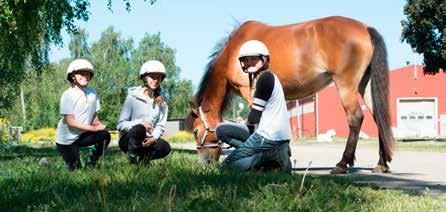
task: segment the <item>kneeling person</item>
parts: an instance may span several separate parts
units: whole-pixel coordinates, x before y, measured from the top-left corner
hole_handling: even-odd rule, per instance
[[[217,135],[219,139],[237,148],[222,162],[222,169],[254,170],[266,165],[266,162],[276,161],[279,165],[280,169],[287,172],[291,171],[289,141],[291,137],[291,132],[283,89],[276,75],[268,70],[269,60],[269,53],[267,47],[261,42],[254,39],[243,44],[240,49],[239,59],[242,69],[249,74],[250,82],[250,86],[255,85],[255,89],[253,101],[246,125],[223,123],[217,127]]]
[[[80,155],[80,147],[94,146],[91,153],[86,159],[86,165],[95,166],[97,162],[104,152],[110,142],[110,135],[105,125],[100,122],[97,113],[100,108],[99,99],[95,90],[88,85],[93,75],[93,66],[89,61],[82,59],[76,59],[68,65],[67,74],[67,79],[72,85],[62,95],[60,102],[60,113],[62,117],[58,124],[56,139],[56,143],[58,150],[62,156],[70,171],[81,168]]]
[[[118,129],[120,133],[119,146],[121,150],[127,154],[131,164],[140,164],[141,162],[148,167],[151,160],[162,158],[168,155],[171,150],[169,143],[161,138],[165,130],[167,121],[168,107],[161,94],[161,89],[160,85],[165,76],[165,70],[164,66],[160,61],[152,60],[143,64],[140,71],[140,78],[145,85],[129,89],[129,93],[126,98],[118,122]]]

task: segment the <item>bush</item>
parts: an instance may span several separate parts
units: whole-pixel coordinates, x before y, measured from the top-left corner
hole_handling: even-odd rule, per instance
[[[43,128],[41,129],[28,131],[28,132],[22,134],[21,137],[21,141],[26,142],[31,142],[44,141],[55,142],[55,138],[56,130],[55,128]]]
[[[194,142],[194,137],[192,133],[185,131],[178,131],[177,133],[172,136],[168,137],[167,136],[167,140],[170,142],[168,143],[189,143]]]
[[[9,124],[8,120],[4,118],[0,118],[0,143],[5,143],[11,139],[11,136],[9,135],[8,128]]]

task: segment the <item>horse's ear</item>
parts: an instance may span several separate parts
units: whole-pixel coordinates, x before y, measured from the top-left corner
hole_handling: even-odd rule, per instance
[[[199,113],[198,112],[196,103],[192,101],[189,102],[191,109],[191,113],[190,113],[193,118],[195,119],[199,117]]]
[[[195,109],[197,108],[191,108],[191,113],[190,113],[193,118],[195,119],[199,117],[199,114],[197,110]]]

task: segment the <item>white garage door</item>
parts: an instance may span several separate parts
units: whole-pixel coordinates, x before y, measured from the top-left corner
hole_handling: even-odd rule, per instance
[[[437,102],[435,98],[428,99],[399,99],[397,106],[397,124],[399,137],[406,138],[431,138],[437,136]]]

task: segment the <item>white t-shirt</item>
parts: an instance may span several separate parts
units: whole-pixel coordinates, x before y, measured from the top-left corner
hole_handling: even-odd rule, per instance
[[[83,90],[76,87],[70,87],[62,94],[60,102],[60,113],[62,117],[58,124],[56,135],[56,143],[64,145],[69,145],[73,143],[84,131],[79,129],[69,127],[64,119],[64,115],[71,114],[77,122],[84,124],[91,124],[93,120],[94,114],[100,109],[100,105],[98,96],[94,88],[87,87]]]
[[[255,124],[259,123],[256,132],[265,138],[275,141],[291,139],[291,131],[284,93],[280,82],[276,75],[269,71],[265,71],[259,78],[256,85],[256,90],[251,111],[248,118],[248,123]]]
[[[289,116],[287,112],[286,103],[283,90],[280,82],[274,74],[275,84],[272,94],[270,98],[267,102],[264,109],[257,131],[258,133],[268,139],[273,140],[287,140],[291,139],[291,130],[289,120]]]

